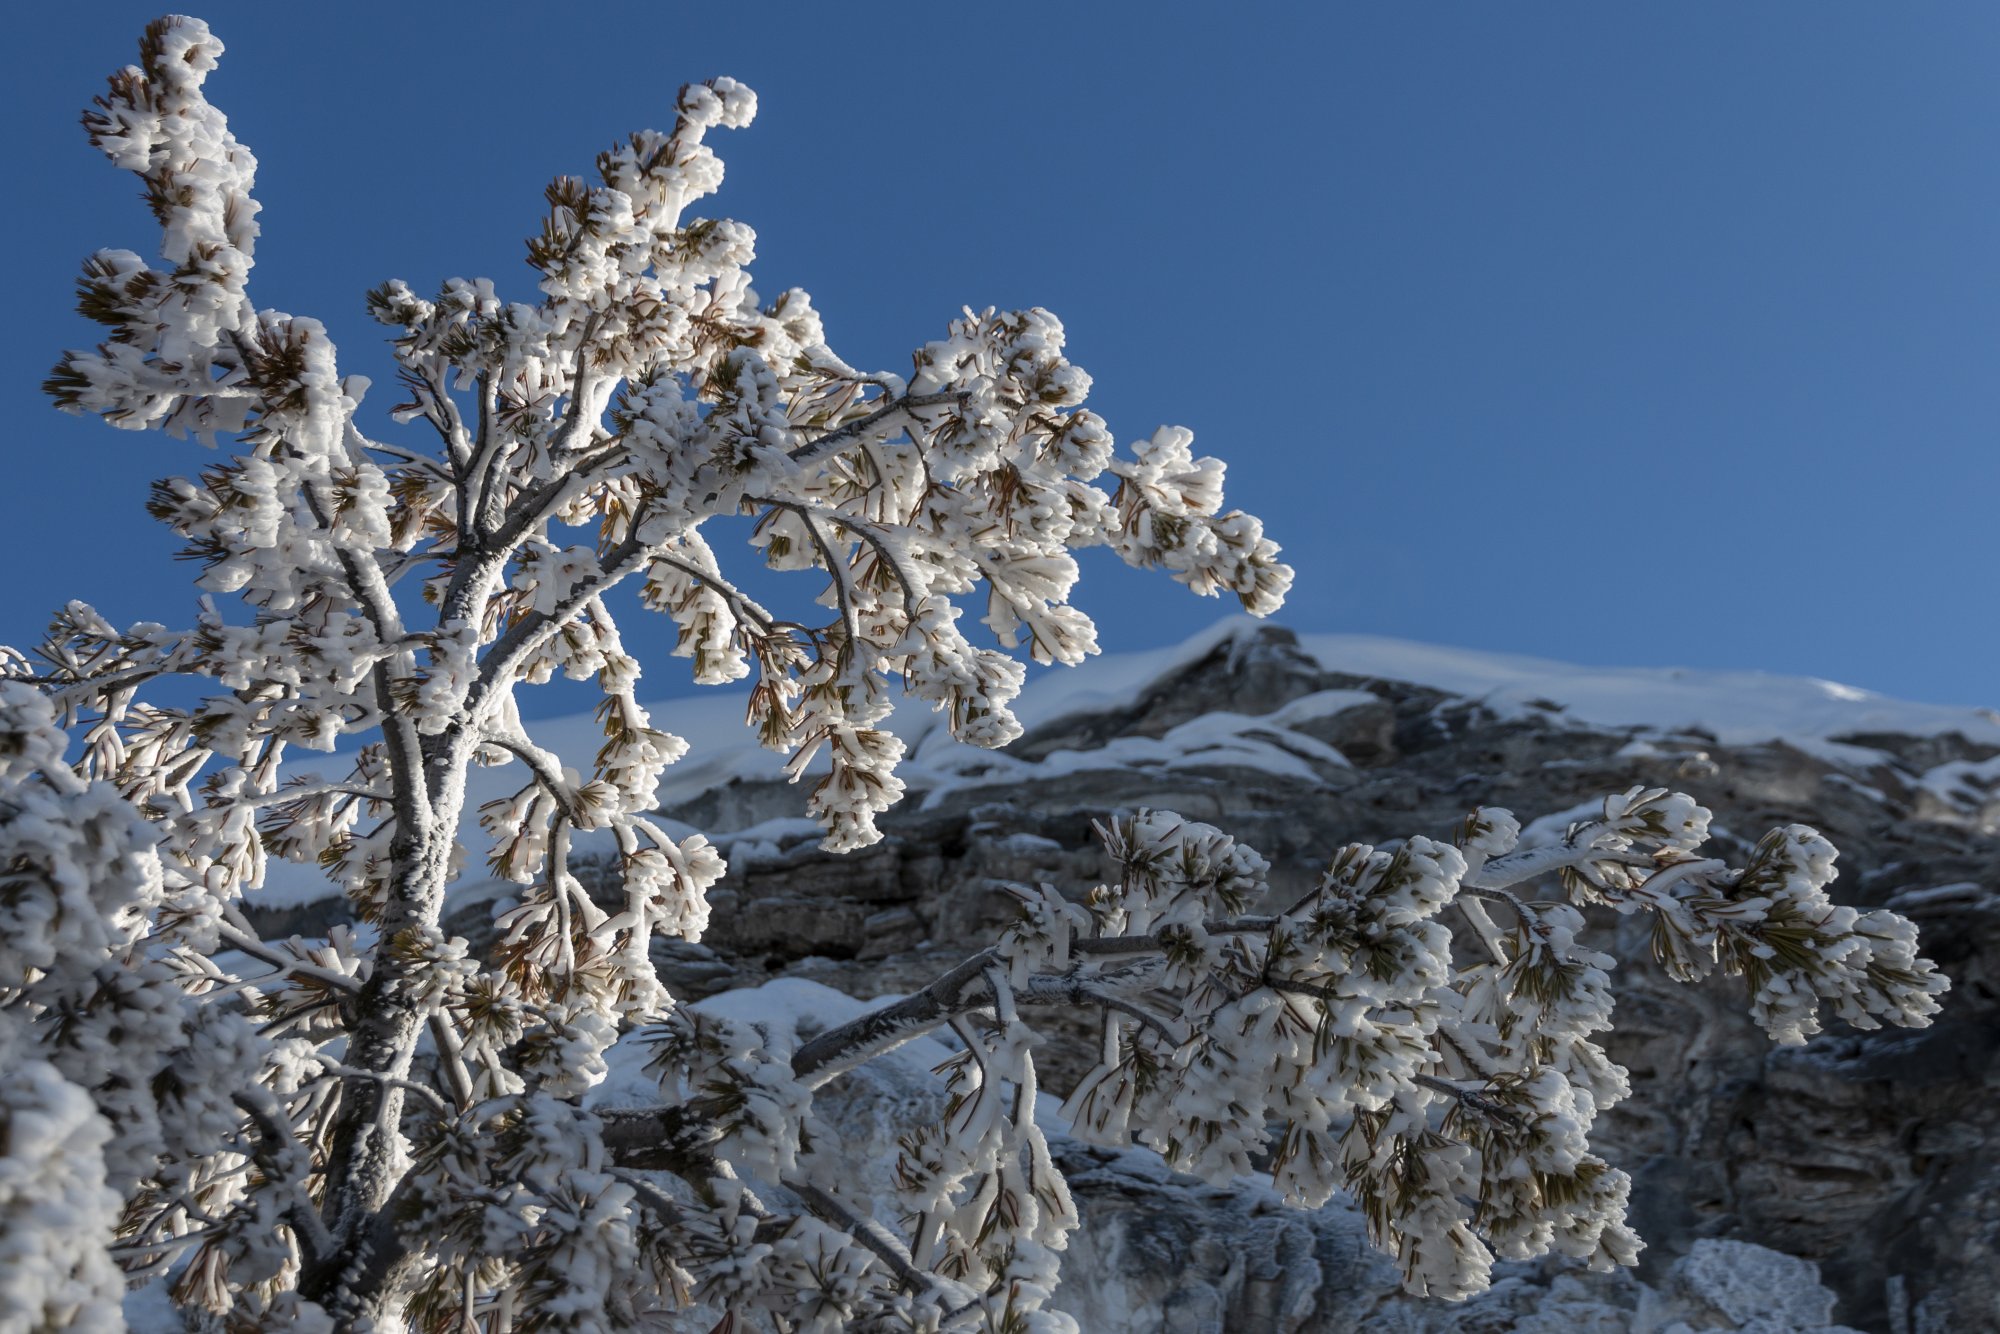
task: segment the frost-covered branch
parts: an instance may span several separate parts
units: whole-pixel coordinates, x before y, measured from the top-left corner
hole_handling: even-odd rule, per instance
[[[1749,978],[1753,1013],[1780,1041],[1797,1041],[1822,1002],[1853,1023],[1927,1024],[1945,980],[1906,947],[1909,925],[1892,914],[1857,915],[1825,901],[1817,836],[1796,827],[1773,834],[1745,867],[1692,855],[1706,836],[1707,813],[1680,794],[1638,788],[1606,798],[1604,818],[1572,827],[1558,856],[1513,850],[1519,826],[1505,811],[1477,811],[1447,844],[1413,837],[1393,852],[1345,848],[1313,891],[1277,915],[1242,912],[1265,896],[1262,859],[1209,827],[1145,812],[1101,831],[1122,875],[1075,905],[1046,890],[1020,890],[1022,923],[913,994],[808,1038],[784,1060],[726,1022],[699,1022],[667,1039],[689,1099],[618,1113],[620,1155],[646,1155],[654,1142],[701,1143],[746,1174],[799,1153],[775,1110],[914,1037],[949,1027],[964,1049],[952,1066],[956,1106],[973,1108],[1004,1080],[1032,1081],[1008,1035],[1027,1031],[1015,1000],[1106,1011],[1103,1057],[1063,1104],[1077,1135],[1111,1144],[1148,1143],[1178,1167],[1226,1183],[1266,1160],[1280,1190],[1297,1203],[1316,1204],[1338,1189],[1354,1194],[1415,1291],[1459,1297],[1483,1287],[1491,1261],[1560,1250],[1599,1266],[1632,1263],[1640,1244],[1624,1223],[1628,1179],[1589,1151],[1594,1118],[1628,1090],[1593,1038],[1609,1024],[1608,959],[1577,943],[1583,920],[1571,902],[1547,901],[1461,962],[1436,917],[1484,866],[1516,886],[1573,872],[1620,881],[1622,893],[1593,878],[1564,898],[1662,914],[1655,952],[1680,977],[1715,969]],[[980,1180],[1006,1158],[1004,1121],[948,1119],[943,1134],[914,1128],[900,1170],[911,1184],[912,1260],[956,1277],[951,1227],[975,1227]],[[1702,966],[1692,966],[1677,914],[1712,922]],[[1809,952],[1776,946],[1802,930],[1823,943]],[[741,1119],[766,1097],[773,1112]]]
[[[925,394],[902,394],[863,417],[791,449],[788,456],[795,462],[803,464],[823,458],[869,436],[871,432],[887,435],[896,423],[919,410],[962,403],[966,396],[963,392],[944,391]]]
[[[790,1061],[794,1076],[810,1087],[818,1087],[853,1067],[942,1026],[954,1016],[973,1008],[986,971],[999,956],[990,950],[972,956],[909,997],[819,1035],[801,1045]]]
[[[79,304],[105,341],[64,355],[46,385],[60,408],[220,446],[152,491],[148,511],[182,537],[202,595],[187,623],[114,626],[81,602],[62,607],[35,653],[0,652],[0,1114],[48,1132],[6,1149],[63,1208],[60,1228],[0,1213],[48,1282],[30,1324],[110,1318],[125,1266],[166,1277],[171,1301],[232,1327],[624,1330],[693,1304],[794,1329],[1073,1329],[1049,1304],[1076,1212],[1036,1116],[1035,1019],[1074,1010],[1099,1023],[1102,1060],[1063,1104],[1079,1135],[1154,1148],[1176,1167],[1223,1181],[1267,1162],[1282,1193],[1306,1204],[1349,1190],[1417,1289],[1463,1296],[1495,1253],[1630,1262],[1622,1175],[1589,1154],[1584,1134],[1624,1084],[1591,1040],[1609,1015],[1602,962],[1576,944],[1579,905],[1649,913],[1673,974],[1742,973],[1772,1034],[1803,1041],[1824,1002],[1849,1023],[1923,1023],[1943,986],[1902,918],[1830,904],[1831,849],[1806,829],[1778,830],[1741,869],[1695,855],[1706,814],[1673,793],[1625,792],[1551,849],[1516,852],[1512,820],[1481,811],[1454,840],[1343,850],[1312,895],[1272,912],[1258,856],[1208,827],[1142,812],[1101,831],[1119,875],[1077,902],[1047,886],[1017,888],[1020,923],[916,994],[791,1046],[676,1001],[651,962],[655,940],[700,938],[723,860],[701,835],[674,836],[655,814],[662,775],[689,747],[652,724],[618,617],[665,614],[699,683],[751,680],[750,724],[808,793],[830,850],[865,847],[903,791],[894,707],[934,708],[957,740],[991,748],[1018,737],[1022,661],[1074,664],[1096,651],[1096,626],[1072,602],[1079,550],[1097,547],[1262,616],[1280,606],[1293,576],[1255,518],[1224,505],[1223,466],[1170,426],[1118,450],[1049,311],[963,310],[913,353],[908,378],[844,362],[804,292],[755,295],[749,227],[688,212],[722,184],[708,132],[750,124],[756,97],[727,77],[681,89],[669,131],[640,131],[548,188],[525,301],[456,277],[428,298],[393,280],[368,296],[392,343],[408,439],[363,434],[364,379],[345,375],[323,325],[253,303],[256,162],[203,91],[223,47],[197,19],[160,19],[84,120],[92,144],[139,178],[160,237],[156,257],[105,249],[85,261]],[[925,1032],[950,1037],[942,1114],[902,1139],[890,1219],[850,1207],[810,1114],[815,1089]],[[245,910],[277,859],[323,872],[354,918],[313,939],[261,940]],[[602,743],[583,764],[536,739],[517,695],[557,674],[597,684]],[[711,534],[749,518],[751,560],[799,577],[824,614],[786,622],[758,607]],[[445,933],[458,879],[481,862],[512,887],[487,948]],[[619,1043],[650,1043],[656,1106],[592,1107]],[[1478,960],[1457,961],[1437,913],[1458,902],[1479,929]],[[473,768],[520,764],[514,792],[468,810]],[[612,854],[608,885],[587,892],[572,850],[593,836]],[[196,682],[164,703],[147,697],[167,677]],[[1569,902],[1528,898],[1538,876]]]
[[[384,1240],[391,1203],[413,1189],[411,1146],[432,1116],[499,1116],[494,1100],[580,1097],[622,1030],[673,1011],[647,954],[656,935],[698,936],[721,862],[701,838],[672,839],[649,817],[659,776],[687,747],[649,724],[608,597],[643,573],[642,606],[671,616],[704,683],[758,674],[753,724],[800,776],[816,753],[833,758],[810,800],[833,848],[873,842],[876,815],[900,797],[900,744],[882,724],[899,690],[945,712],[957,736],[991,746],[1015,736],[1021,631],[1035,657],[1072,663],[1095,649],[1089,621],[1068,605],[1076,548],[1107,543],[1208,593],[1231,587],[1257,613],[1275,609],[1291,576],[1249,521],[1220,509],[1219,466],[1148,446],[1117,497],[1089,484],[1114,461],[1108,430],[1080,404],[1089,379],[1064,359],[1062,327],[1044,311],[970,313],[915,353],[913,378],[852,368],[825,345],[818,315],[798,290],[761,305],[748,286],[754,236],[739,223],[685,216],[722,178],[707,132],[750,123],[755,96],[729,78],[683,89],[668,133],[641,132],[599,158],[595,183],[559,178],[531,250],[536,299],[507,303],[488,280],[451,280],[430,300],[393,281],[369,296],[390,333],[406,398],[390,415],[425,422],[429,440],[382,438],[357,422],[367,383],[340,375],[335,347],[317,321],[257,308],[247,293],[257,236],[254,161],[203,92],[223,48],[198,20],[163,18],[85,120],[93,144],[140,178],[160,232],[159,260],[105,250],[86,261],[80,306],[107,338],[63,358],[47,385],[61,408],[229,445],[209,467],[157,485],[149,509],[184,538],[206,594],[192,626],[115,628],[80,603],[60,613],[33,673],[10,651],[4,670],[83,732],[83,759],[42,769],[56,791],[99,778],[151,822],[160,862],[146,945],[190,1022],[240,1014],[256,1040],[224,1050],[279,1102],[252,1107],[264,1139],[289,1117],[309,1150],[324,1236],[297,1221],[314,1254],[252,1271],[230,1220],[255,1202],[219,1157],[133,1205],[195,1240],[178,1299],[260,1321],[310,1300],[347,1319],[403,1303],[410,1238]],[[264,883],[271,857],[324,867],[366,930],[280,944],[258,940],[238,905]],[[783,624],[750,600],[700,533],[708,518],[750,513],[765,564],[825,574],[832,624]],[[603,688],[605,740],[590,773],[576,775],[520,725],[514,692],[560,671]],[[477,958],[439,926],[474,823],[491,839],[490,864],[523,886],[491,957]],[[459,1319],[513,1309],[521,1269],[425,1261],[453,1278]],[[596,829],[616,843],[625,901],[606,912],[574,880],[568,849]],[[468,819],[467,770],[501,758],[523,763],[530,783]],[[138,693],[170,675],[193,676],[213,692],[192,706],[159,707]],[[996,648],[973,647],[956,623],[982,581]],[[338,749],[348,774],[298,778],[295,755]],[[396,581],[418,568],[434,572],[406,604]],[[591,545],[563,549],[559,533],[594,526]],[[1137,522],[1154,534],[1143,547],[1113,537]],[[541,1195],[522,1218],[555,1217]]]

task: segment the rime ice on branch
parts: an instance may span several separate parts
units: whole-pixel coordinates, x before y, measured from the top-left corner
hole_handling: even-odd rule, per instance
[[[1849,1021],[1923,1023],[1941,986],[1901,918],[1829,905],[1830,849],[1807,830],[1782,831],[1741,871],[1694,859],[1700,808],[1660,793],[1627,793],[1556,852],[1511,853],[1512,821],[1483,811],[1453,843],[1347,850],[1305,901],[1261,917],[1263,860],[1206,827],[1143,814],[1106,831],[1121,875],[1082,904],[1023,887],[1021,925],[913,997],[783,1052],[748,1027],[676,1007],[649,963],[655,936],[699,937],[723,862],[702,837],[672,838],[652,814],[659,776],[687,747],[648,719],[610,601],[621,585],[673,620],[699,682],[754,678],[749,725],[801,775],[827,755],[809,802],[833,850],[865,846],[899,791],[900,742],[881,725],[900,692],[943,712],[959,740],[994,747],[1017,736],[1018,659],[1073,664],[1096,649],[1093,625],[1068,600],[1085,546],[1269,613],[1292,579],[1254,518],[1223,507],[1221,466],[1168,427],[1119,456],[1047,311],[963,313],[899,375],[853,369],[830,349],[806,294],[755,295],[747,226],[687,214],[723,177],[706,132],[750,123],[755,97],[729,78],[683,89],[670,133],[640,132],[599,157],[595,183],[559,178],[530,251],[540,299],[507,303],[491,282],[454,280],[428,298],[392,281],[368,299],[393,341],[409,438],[375,440],[356,421],[367,383],[343,375],[321,324],[251,305],[255,163],[202,93],[222,46],[194,19],[159,20],[84,123],[111,161],[138,174],[163,236],[159,263],[108,250],[86,261],[79,301],[107,341],[63,358],[47,385],[61,407],[229,446],[200,474],[158,482],[150,509],[185,538],[205,592],[192,625],[115,627],[71,602],[33,657],[0,655],[0,1049],[25,1078],[0,1101],[18,1152],[64,1151],[0,1165],[0,1227],[41,1247],[43,1285],[6,1296],[30,1325],[109,1312],[121,1267],[243,1327],[615,1330],[694,1304],[778,1329],[1073,1329],[1048,1303],[1075,1212],[1036,1120],[1030,1013],[1054,1005],[1102,1015],[1104,1062],[1068,1100],[1080,1134],[1152,1145],[1179,1167],[1224,1179],[1267,1157],[1285,1195],[1308,1205],[1351,1189],[1417,1289],[1458,1296],[1482,1284],[1490,1252],[1630,1261],[1623,1177],[1587,1152],[1590,1119],[1625,1086],[1589,1037],[1609,1022],[1604,960],[1575,946],[1576,909],[1525,900],[1509,888],[1559,870],[1573,900],[1654,912],[1673,968],[1746,972],[1760,1018],[1787,1041],[1811,1031],[1821,997]],[[946,1116],[904,1140],[897,1218],[857,1211],[810,1113],[814,1090],[912,1035],[947,1026],[958,1039]],[[521,886],[485,955],[439,929],[468,834],[467,770],[513,765],[519,788],[475,813],[495,873]],[[358,919],[322,940],[263,941],[241,909],[275,857],[324,867]],[[566,769],[521,720],[516,691],[560,673],[600,685],[603,743],[588,773]],[[732,580],[704,525],[744,515],[768,567],[807,572],[824,623],[782,620]],[[622,1034],[654,1042],[658,1104],[602,1114],[583,1105]],[[618,848],[616,901],[593,901],[572,871],[572,842],[590,831]],[[146,698],[167,677],[205,680],[213,693],[185,708]],[[346,755],[330,777],[285,777],[295,748]],[[1439,914],[1463,908],[1481,948],[1460,964]],[[963,606],[980,604],[993,649],[962,632]]]
[[[1047,311],[966,313],[916,352],[908,376],[858,371],[833,352],[803,291],[760,300],[748,277],[755,236],[744,224],[689,213],[723,178],[707,132],[751,122],[755,95],[729,78],[683,89],[670,132],[640,132],[598,157],[595,180],[557,179],[530,253],[539,299],[507,302],[490,281],[451,281],[429,298],[391,281],[368,298],[393,340],[404,399],[392,412],[421,438],[377,441],[356,420],[367,383],[342,374],[323,325],[252,305],[256,164],[202,90],[223,49],[198,20],[161,19],[84,120],[92,143],[140,180],[162,235],[158,262],[107,249],[85,263],[79,306],[109,331],[104,344],[63,357],[47,387],[63,408],[231,446],[202,472],[157,483],[150,509],[185,538],[208,596],[191,626],[114,628],[81,603],[65,607],[27,676],[85,743],[74,775],[151,818],[161,843],[145,955],[215,1013],[253,1013],[276,1046],[243,1067],[284,1096],[228,1115],[241,1152],[301,1135],[320,1148],[292,1167],[318,1218],[292,1226],[290,1284],[350,1315],[380,1297],[383,1219],[410,1181],[407,1119],[434,1101],[500,1118],[492,1099],[574,1098],[624,1026],[673,1012],[646,955],[654,935],[699,935],[721,860],[700,838],[671,839],[651,816],[658,777],[687,747],[650,724],[612,606],[620,584],[673,620],[700,682],[755,677],[751,726],[803,776],[816,754],[831,759],[809,798],[832,849],[864,846],[899,793],[900,742],[881,725],[900,691],[946,713],[954,736],[987,747],[1015,737],[1020,647],[1038,661],[1073,663],[1096,650],[1092,622],[1069,603],[1079,548],[1101,545],[1209,595],[1228,590],[1259,615],[1277,608],[1292,577],[1255,519],[1223,507],[1220,462],[1192,455],[1186,431],[1165,430],[1120,458]],[[514,764],[520,790],[478,813],[496,871],[524,886],[494,959],[472,959],[437,926],[457,866],[468,766]],[[364,927],[312,946],[258,941],[238,907],[274,856],[326,866]],[[201,1262],[176,1270],[179,1296],[219,1308],[256,1297],[232,1268],[230,1223],[170,1191],[140,1207],[140,1260],[197,1245]],[[600,684],[604,742],[589,773],[569,772],[521,723],[515,691],[559,672]],[[742,591],[704,530],[746,515],[765,565],[814,574],[824,623],[784,621]],[[569,868],[573,838],[602,830],[620,849],[623,903],[594,905]],[[171,675],[207,678],[217,692],[190,709],[150,703],[148,685]],[[352,765],[321,780],[281,780],[294,749],[353,752]],[[997,646],[976,647],[959,622],[974,605]],[[399,1283],[433,1261],[394,1260]],[[435,1060],[440,1090],[418,1091]]]

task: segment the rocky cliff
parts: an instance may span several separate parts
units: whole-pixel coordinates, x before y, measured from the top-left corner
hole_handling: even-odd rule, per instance
[[[1686,789],[1714,810],[1717,838],[1739,852],[1774,824],[1811,823],[1842,849],[1838,899],[1907,913],[1954,984],[1939,1022],[1924,1031],[1831,1032],[1802,1049],[1775,1049],[1748,1021],[1738,986],[1677,986],[1648,961],[1642,923],[1606,917],[1599,944],[1622,960],[1612,1055],[1631,1069],[1635,1092],[1598,1130],[1599,1149],[1634,1175],[1634,1223],[1650,1245],[1637,1276],[1589,1276],[1551,1265],[1505,1266],[1493,1293],[1458,1308],[1403,1299],[1349,1211],[1296,1214],[1255,1191],[1221,1192],[1171,1180],[1143,1155],[1063,1150],[1086,1218],[1061,1298],[1090,1331],[1609,1330],[1860,1328],[1904,1333],[2000,1329],[2000,1118],[1993,1111],[2000,1074],[2000,715],[1899,705],[1825,682],[1675,673],[1595,673],[1355,639],[1308,638],[1244,621],[1182,648],[1030,688],[1027,735],[1000,754],[961,749],[919,720],[911,732],[910,797],[884,820],[885,842],[856,855],[824,855],[802,819],[803,793],[737,753],[689,760],[666,814],[724,844],[732,865],[703,944],[662,943],[655,956],[674,991],[695,998],[784,977],[864,999],[911,990],[989,938],[1010,912],[1004,882],[1047,882],[1079,895],[1103,877],[1091,822],[1119,809],[1163,807],[1221,826],[1269,856],[1279,892],[1306,885],[1340,844],[1443,833],[1473,805],[1501,805],[1558,832],[1581,804],[1637,783]],[[1040,1060],[1057,1090],[1082,1067],[1081,1050],[1059,1033]],[[276,930],[314,926],[326,905],[298,901],[265,912]],[[452,929],[476,936],[493,900],[472,888]],[[840,1116],[868,1120],[864,1081]]]

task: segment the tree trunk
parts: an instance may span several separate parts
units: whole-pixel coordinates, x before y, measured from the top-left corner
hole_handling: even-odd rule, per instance
[[[324,1215],[337,1247],[333,1257],[300,1280],[300,1293],[325,1305],[343,1330],[361,1322],[378,1303],[395,1267],[383,1248],[393,1248],[393,1227],[383,1213],[408,1172],[405,1142],[400,1127],[406,1092],[393,1081],[408,1080],[427,1017],[409,994],[410,955],[405,951],[382,947],[373,953],[374,967],[357,1000],[357,1015],[343,1063],[357,1071],[345,1079],[327,1161]],[[466,727],[457,725],[422,747],[426,773],[411,776],[427,792],[428,813],[399,811],[398,829],[390,848],[396,870],[378,927],[385,945],[407,931],[436,927],[440,920],[474,744]]]

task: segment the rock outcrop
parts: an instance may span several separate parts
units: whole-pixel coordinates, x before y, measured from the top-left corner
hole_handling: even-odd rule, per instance
[[[694,998],[782,977],[810,979],[860,999],[912,990],[988,939],[1010,916],[1005,882],[1046,882],[1079,895],[1104,877],[1091,823],[1123,808],[1164,807],[1222,827],[1267,855],[1280,892],[1305,886],[1340,844],[1443,834],[1473,805],[1499,805],[1560,828],[1584,803],[1637,783],[1686,789],[1714,810],[1717,840],[1738,853],[1775,824],[1811,823],[1842,849],[1836,898],[1907,913],[1954,986],[1933,1028],[1865,1034],[1839,1028],[1801,1049],[1775,1049],[1747,1019],[1740,986],[1673,984],[1649,960],[1641,921],[1604,916],[1599,944],[1621,960],[1612,1055],[1632,1070],[1635,1095],[1599,1125],[1599,1148],[1634,1174],[1634,1223],[1650,1245],[1637,1276],[1583,1276],[1558,1266],[1507,1266],[1493,1292],[1457,1308],[1405,1300],[1348,1211],[1299,1214],[1262,1197],[1170,1182],[1137,1158],[1063,1149],[1086,1219],[1063,1297],[1091,1331],[1791,1330],[1845,1326],[1905,1334],[2000,1330],[2000,975],[2000,741],[1936,728],[1745,742],[1700,731],[1579,723],[1560,700],[1516,699],[1504,708],[1430,686],[1330,669],[1282,628],[1229,632],[1145,685],[1041,720],[1005,753],[966,752],[930,735],[914,748],[910,797],[882,820],[886,840],[856,855],[818,852],[798,787],[744,778],[681,798],[666,813],[722,842],[732,861],[703,944],[661,943],[655,958],[675,992]],[[1058,1090],[1084,1066],[1079,1042],[1059,1033],[1039,1061]],[[492,904],[473,895],[451,929],[476,936]]]

